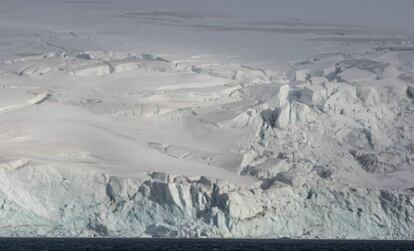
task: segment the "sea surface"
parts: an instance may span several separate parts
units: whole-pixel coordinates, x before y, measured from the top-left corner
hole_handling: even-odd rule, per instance
[[[114,250],[121,251],[144,250],[156,250],[158,251],[169,250],[199,251],[203,250],[216,251],[221,251],[259,250],[264,251],[270,250],[281,251],[289,250],[296,251],[396,251],[414,251],[414,241],[382,241],[360,240],[301,240],[279,239],[275,240],[251,239],[136,239],[114,238],[0,238],[0,251],[7,251],[28,250],[43,251],[90,250]]]

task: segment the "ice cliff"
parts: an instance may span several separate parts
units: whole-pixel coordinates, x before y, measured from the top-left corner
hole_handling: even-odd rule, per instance
[[[39,166],[35,167],[0,169],[1,184],[0,201],[1,210],[0,217],[2,224],[0,231],[1,236],[147,236],[170,237],[280,237],[303,238],[413,238],[414,228],[414,192],[397,193],[386,190],[378,190],[347,187],[341,188],[327,188],[304,185],[287,185],[271,186],[266,188],[238,186],[202,177],[188,178],[157,173],[153,173],[137,178],[116,177],[88,171],[71,171]]]

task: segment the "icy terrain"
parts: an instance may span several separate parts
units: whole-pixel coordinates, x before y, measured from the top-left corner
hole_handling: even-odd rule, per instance
[[[414,4],[409,1],[366,1],[367,5],[354,1],[290,1],[239,1],[199,1],[123,0],[119,1],[1,0],[0,7],[0,236],[254,237],[414,239],[414,48],[411,23]],[[352,18],[332,12],[334,8],[356,10]],[[381,18],[385,13],[396,18],[386,20]]]

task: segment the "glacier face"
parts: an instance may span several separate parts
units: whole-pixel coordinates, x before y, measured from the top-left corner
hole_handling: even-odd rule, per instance
[[[112,236],[135,237],[151,236],[162,237],[249,237],[334,238],[407,239],[413,239],[414,222],[412,216],[414,212],[414,193],[398,193],[384,189],[380,190],[365,188],[338,188],[280,185],[262,189],[258,187],[249,187],[212,180],[204,177],[196,177],[190,178],[159,173],[152,173],[138,178],[117,177],[89,171],[72,171],[39,166],[20,169],[0,170],[2,185],[0,196],[2,225],[0,232],[1,236]]]

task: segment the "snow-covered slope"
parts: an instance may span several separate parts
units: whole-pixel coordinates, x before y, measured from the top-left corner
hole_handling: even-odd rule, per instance
[[[224,11],[217,2],[196,1],[189,7],[180,1],[48,1],[5,1],[0,4],[0,193],[0,236],[117,236],[359,238],[414,239],[414,48],[410,34],[397,30],[394,23],[380,23],[372,28],[355,24],[372,25],[372,20],[356,16],[354,20],[340,24],[327,17],[317,19],[317,10],[300,20],[295,19],[294,2],[283,6],[291,16],[273,16],[263,9],[276,7],[272,1],[253,6],[243,0],[237,9]],[[398,0],[394,5],[405,10],[413,5]],[[377,2],[373,10],[384,11],[385,3]],[[319,0],[319,11],[332,9]],[[410,18],[403,11],[399,19]]]

